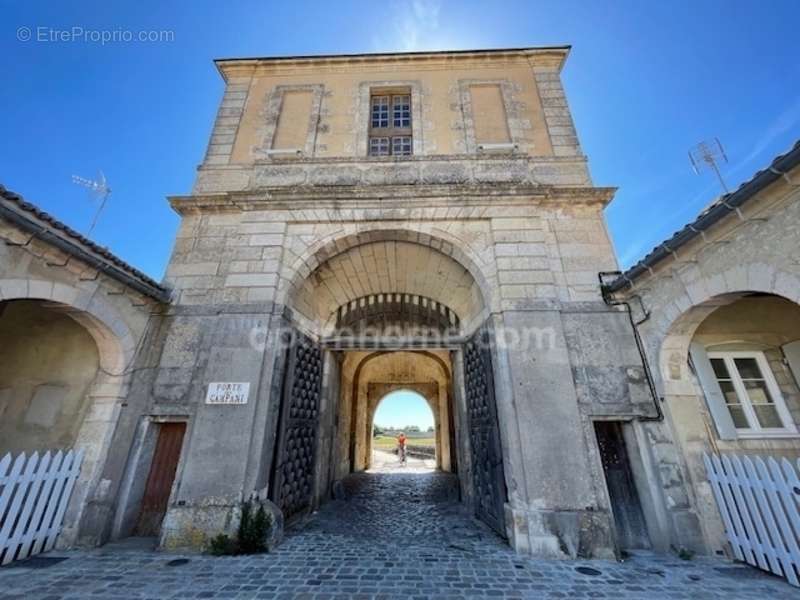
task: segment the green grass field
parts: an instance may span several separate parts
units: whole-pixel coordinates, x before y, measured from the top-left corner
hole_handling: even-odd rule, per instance
[[[373,448],[380,450],[393,450],[397,444],[396,437],[392,436],[379,435],[373,439]],[[433,437],[421,437],[419,438],[407,438],[407,445],[435,447],[435,441]]]

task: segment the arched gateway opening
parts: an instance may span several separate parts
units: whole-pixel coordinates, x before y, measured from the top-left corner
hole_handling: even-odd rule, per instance
[[[401,470],[409,465],[433,468],[439,455],[437,433],[438,417],[437,398],[429,399],[432,394],[422,395],[425,390],[413,390],[401,387],[385,394],[378,402],[372,418],[371,449],[370,455],[372,468]],[[404,439],[405,462],[402,461],[398,440],[401,435]]]
[[[280,287],[289,310],[286,321],[294,339],[281,366],[283,374],[271,472],[270,496],[290,521],[340,493],[348,477],[368,471],[373,463],[373,421],[379,402],[393,390],[410,390],[425,398],[435,419],[431,436],[436,470],[458,475],[459,497],[503,538],[507,536],[505,518],[506,486],[495,398],[491,335],[487,325],[489,289],[477,264],[451,243],[422,233],[401,230],[368,232],[323,243],[284,274]]]

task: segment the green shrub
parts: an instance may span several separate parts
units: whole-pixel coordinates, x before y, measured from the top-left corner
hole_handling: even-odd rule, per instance
[[[208,549],[209,553],[216,556],[233,555],[239,554],[238,544],[226,534],[219,534],[210,540]]]
[[[269,526],[269,521],[262,505],[259,503],[254,515],[251,501],[247,501],[242,504],[241,518],[238,533],[238,540],[241,553],[246,554],[262,553],[267,551],[266,543],[265,541],[268,534]]]
[[[267,552],[266,540],[270,526],[270,520],[262,504],[256,501],[257,509],[253,512],[253,501],[246,501],[241,504],[241,516],[236,538],[236,540],[225,534],[220,534],[209,540],[208,551],[211,555],[219,556],[243,554],[254,554]]]

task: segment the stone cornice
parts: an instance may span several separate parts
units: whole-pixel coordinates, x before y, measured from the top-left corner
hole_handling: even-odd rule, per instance
[[[179,215],[220,212],[236,212],[252,210],[361,209],[382,209],[427,208],[439,206],[485,207],[499,204],[508,206],[537,204],[542,205],[609,204],[617,188],[603,187],[575,187],[535,186],[527,184],[503,184],[471,185],[390,185],[368,186],[314,186],[287,188],[283,186],[236,192],[167,197],[171,206]]]
[[[562,163],[587,162],[587,156],[536,156],[509,151],[496,153],[446,154],[424,154],[405,156],[362,156],[310,157],[290,155],[277,155],[267,158],[261,158],[249,163],[241,164],[200,166],[198,170],[234,169],[249,168],[253,166],[279,164],[287,165],[298,164],[317,164],[324,165],[331,164],[354,163],[363,165],[386,164],[402,164],[420,162],[482,162],[511,160],[515,161],[545,163]]]
[[[450,186],[463,186],[493,184],[500,186],[516,185],[570,187],[592,187],[585,156],[561,157],[535,157],[524,154],[480,154],[472,155],[393,157],[377,159],[360,157],[328,158],[304,158],[260,161],[256,163],[200,167],[193,194],[203,195],[234,191],[257,190],[284,187],[288,189],[333,188],[373,188],[385,185],[404,187],[445,185]]]
[[[404,67],[421,69],[440,68],[452,68],[455,61],[461,67],[466,68],[491,64],[505,64],[517,62],[561,70],[570,50],[570,46],[554,46],[552,47],[422,52],[338,55],[267,57],[218,59],[214,61],[223,78],[227,81],[230,77],[252,77],[260,74],[311,71],[327,71],[398,68]]]

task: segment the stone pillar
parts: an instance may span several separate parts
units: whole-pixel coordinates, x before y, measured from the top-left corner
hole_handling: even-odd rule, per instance
[[[354,397],[352,399],[352,410],[356,411],[356,429],[354,433],[356,446],[354,472],[363,471],[368,468],[370,459],[368,452],[368,445],[365,433],[367,429],[367,424],[369,417],[369,403],[368,388],[361,377],[357,383]]]
[[[451,472],[452,468],[450,454],[450,439],[449,416],[450,407],[448,402],[447,381],[439,381],[437,388],[439,409],[439,413],[437,433],[439,442],[437,449],[437,466],[442,470],[446,472]]]
[[[323,377],[315,462],[316,487],[315,492],[315,507],[320,505],[330,497],[331,487],[335,478],[334,472],[336,461],[336,422],[341,378],[339,362],[333,351],[325,350],[323,356]]]
[[[196,355],[206,358],[193,374],[197,384],[192,387],[195,412],[187,430],[188,441],[184,443],[185,455],[181,457],[182,468],[179,472],[179,484],[163,522],[161,542],[162,547],[202,546],[209,537],[219,533],[232,531],[240,502],[255,491],[246,486],[249,461],[259,462],[265,449],[262,444],[252,445],[255,433],[264,431],[267,412],[261,408],[272,399],[260,387],[262,374],[272,375],[271,368],[264,369],[265,348],[258,343],[269,321],[262,316],[249,314],[224,314],[202,321],[204,329]],[[246,382],[251,385],[247,405],[216,405],[204,404],[207,387],[210,382]]]
[[[470,511],[473,507],[472,492],[472,463],[470,455],[469,430],[467,418],[466,399],[464,383],[464,351],[460,349],[451,353],[453,369],[453,404],[456,442],[459,472],[458,474],[461,496]]]
[[[110,478],[105,477],[104,469],[122,406],[128,391],[128,377],[99,373],[88,392],[90,400],[89,406],[80,428],[74,447],[84,449],[80,475],[75,485],[64,520],[66,524],[59,536],[58,547],[68,547],[79,541],[83,545],[94,546],[100,544],[107,538],[113,514],[114,489]]]
[[[280,404],[289,351],[285,343],[286,337],[292,326],[285,317],[276,315],[269,318],[269,326],[258,330],[250,335],[250,341],[256,351],[263,351],[262,374],[257,389],[251,389],[251,398],[257,399],[245,483],[245,489],[258,493],[262,498],[266,498],[269,491],[272,462],[280,414]]]
[[[596,512],[597,504],[572,372],[560,312],[551,307],[525,311],[506,311],[496,320],[505,330],[496,331],[498,364],[495,369],[498,412],[504,446],[504,458],[509,491],[510,533],[511,543],[518,551],[544,557],[613,556],[608,515]]]

